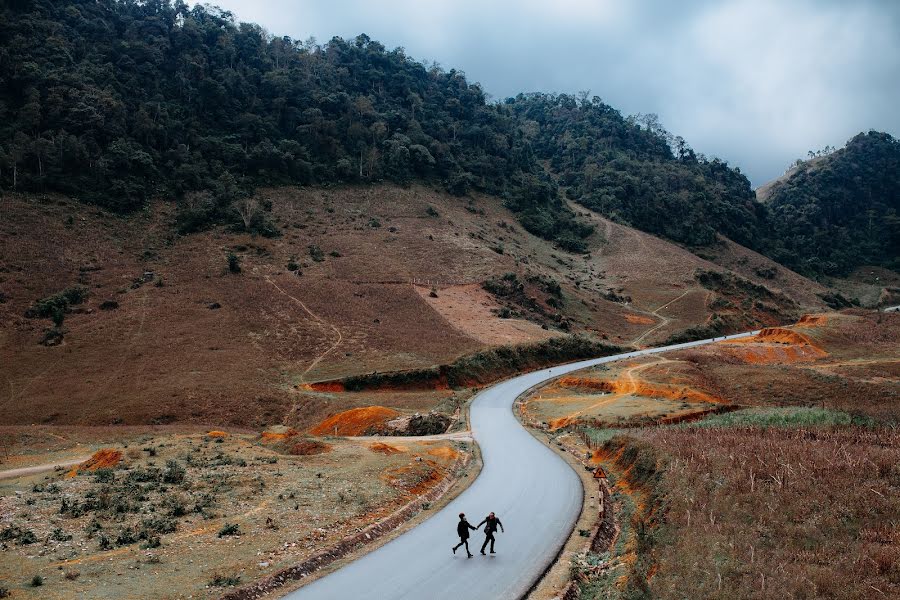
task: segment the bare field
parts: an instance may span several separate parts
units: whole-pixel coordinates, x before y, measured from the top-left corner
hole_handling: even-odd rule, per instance
[[[249,583],[337,544],[340,540],[385,517],[433,488],[457,469],[463,453],[471,451],[465,442],[404,440],[400,443],[291,436],[286,444],[283,438],[214,431],[205,433],[148,433],[131,437],[95,455],[101,459],[92,466],[0,482],[0,572],[5,585],[21,598],[156,598],[217,597],[225,587]],[[47,459],[36,443],[28,448],[31,460]],[[90,432],[80,432],[86,447],[94,447],[97,440]],[[43,577],[42,587],[30,587],[34,575]]]

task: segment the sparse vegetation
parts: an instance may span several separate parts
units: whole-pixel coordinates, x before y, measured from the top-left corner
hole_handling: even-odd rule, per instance
[[[239,274],[241,271],[241,262],[240,257],[233,253],[229,253],[227,256],[228,271],[233,274]]]
[[[316,262],[322,262],[326,259],[324,253],[320,247],[316,245],[310,245],[308,248],[311,259]]]
[[[87,288],[80,286],[74,286],[65,289],[62,291],[37,301],[25,312],[25,316],[29,318],[52,318],[57,325],[61,325],[65,314],[70,311],[72,306],[82,304],[87,298],[89,294]]]
[[[239,525],[235,523],[226,523],[218,532],[218,537],[235,536],[241,535],[241,533]]]
[[[238,585],[241,581],[241,577],[237,575],[229,575],[218,573],[216,573],[210,581],[208,585],[215,587],[232,587]]]
[[[580,336],[567,336],[553,338],[534,344],[511,347],[497,347],[460,358],[453,363],[433,368],[355,376],[343,379],[342,383],[349,392],[382,387],[404,389],[426,389],[434,387],[438,382],[445,382],[453,388],[463,388],[491,382],[514,373],[536,369],[545,366],[574,360],[604,356],[618,352],[620,348]]]

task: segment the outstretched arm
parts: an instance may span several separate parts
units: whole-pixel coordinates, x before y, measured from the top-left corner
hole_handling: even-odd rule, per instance
[[[473,530],[477,530],[477,528],[471,525],[471,524],[467,522],[466,525],[467,525],[469,529]]]
[[[477,527],[475,528],[476,530],[481,528],[480,527],[488,520],[486,519],[483,520],[483,521],[479,523]]]

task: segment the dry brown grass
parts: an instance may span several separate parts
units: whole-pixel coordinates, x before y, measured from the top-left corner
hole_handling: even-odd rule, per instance
[[[657,547],[659,568],[651,581],[652,594],[659,598],[896,598],[900,592],[900,432],[850,429],[836,431],[683,429],[655,431],[646,435],[651,444],[671,458],[665,477],[667,519],[666,543]]]
[[[217,228],[185,237],[173,234],[173,205],[159,201],[142,214],[122,218],[58,196],[3,195],[0,210],[10,217],[0,222],[0,289],[8,300],[0,305],[0,362],[6,382],[0,391],[0,424],[98,425],[191,423],[215,428],[264,428],[280,422],[302,430],[317,423],[334,408],[334,398],[321,396],[341,390],[310,390],[301,384],[353,375],[445,364],[497,341],[553,335],[529,323],[506,321],[492,315],[477,287],[487,279],[508,272],[552,278],[563,287],[562,313],[577,331],[589,331],[619,344],[645,333],[659,318],[646,314],[680,297],[661,313],[672,321],[642,341],[647,343],[709,318],[705,292],[693,280],[693,270],[712,266],[679,247],[602,219],[597,224],[607,241],[593,238],[590,257],[567,254],[523,231],[495,198],[456,198],[421,187],[374,186],[358,188],[260,190],[259,195],[272,200],[273,218],[283,235],[276,239],[254,238]],[[22,316],[31,302],[77,283],[91,289],[87,303],[66,317],[64,344],[50,349],[38,343],[48,322]],[[242,274],[227,274],[225,258],[230,251],[241,257]],[[410,283],[416,279],[439,287],[437,303]],[[634,298],[630,307],[602,298],[609,289]],[[411,410],[432,402],[432,396],[401,396]],[[327,256],[322,263],[310,259],[308,246],[319,246]],[[452,290],[476,290],[456,304]],[[115,300],[117,310],[98,310],[104,300]],[[427,206],[440,206],[440,218],[427,216]],[[291,262],[300,266],[301,277],[285,270]],[[147,271],[155,273],[151,282],[135,282]],[[478,330],[463,326],[474,314]],[[381,228],[369,227],[369,218],[380,220]],[[499,243],[505,247],[502,255],[490,250]]]

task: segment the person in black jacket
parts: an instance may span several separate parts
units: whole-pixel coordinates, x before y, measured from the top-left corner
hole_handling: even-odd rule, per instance
[[[492,511],[475,529],[479,529],[484,523],[486,537],[481,549],[481,554],[485,556],[485,549],[490,541],[490,553],[495,555],[494,546],[495,539],[494,534],[499,526],[501,532],[505,532],[505,531],[501,522]]]
[[[465,545],[468,557],[468,558],[472,558],[473,556],[470,551],[468,546],[469,530],[477,530],[467,521],[464,513],[459,513],[460,522],[457,525],[457,532],[461,542],[452,548],[454,555],[459,547]]]

